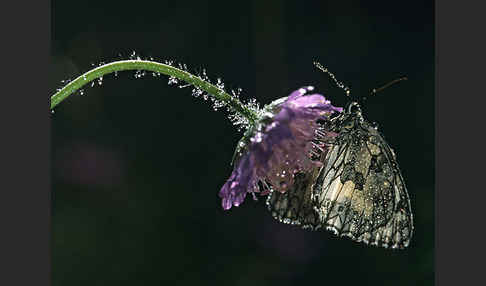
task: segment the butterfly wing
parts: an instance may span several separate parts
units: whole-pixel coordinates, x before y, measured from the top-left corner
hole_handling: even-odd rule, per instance
[[[314,230],[321,227],[318,214],[315,208],[314,202],[312,198],[312,189],[320,170],[323,167],[316,167],[313,171],[305,173],[297,173],[294,180],[294,184],[284,193],[272,190],[271,191],[267,198],[266,204],[273,217],[279,221],[288,224],[299,225],[305,229],[310,229]]]
[[[408,194],[393,151],[388,145],[378,131],[364,121],[343,133],[340,126],[338,139],[330,147],[324,160],[327,164],[321,169],[313,188],[312,195],[316,211],[318,212],[321,225],[336,234],[342,236],[348,236],[354,240],[386,247],[403,248],[408,246],[413,231],[412,216]]]

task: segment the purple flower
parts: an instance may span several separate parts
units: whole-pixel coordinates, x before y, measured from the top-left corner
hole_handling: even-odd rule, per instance
[[[238,206],[244,201],[246,194],[259,192],[259,181],[265,191],[261,194],[267,194],[271,188],[284,192],[293,185],[294,175],[299,172],[305,172],[322,163],[311,160],[310,154],[317,150],[322,151],[327,147],[322,143],[315,143],[317,137],[328,137],[336,135],[319,129],[318,119],[326,120],[333,112],[342,112],[342,108],[334,107],[321,94],[305,94],[309,91],[313,91],[313,87],[309,86],[292,92],[287,98],[277,100],[263,109],[262,118],[250,129],[241,142],[245,149],[239,154],[239,158],[231,175],[218,194],[222,199],[222,207],[227,210],[234,206]]]

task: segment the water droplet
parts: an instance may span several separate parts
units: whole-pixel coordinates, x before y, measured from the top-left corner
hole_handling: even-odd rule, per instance
[[[137,79],[142,77],[145,76],[146,72],[141,70],[137,70],[134,75],[135,79],[136,77]]]
[[[169,85],[177,84],[178,83],[178,79],[172,76],[170,76],[168,82]]]
[[[198,88],[194,88],[192,91],[192,96],[196,97],[196,98],[202,95],[203,93],[203,91],[202,90]]]
[[[217,82],[216,85],[219,89],[223,91],[225,86],[221,78],[217,78]]]

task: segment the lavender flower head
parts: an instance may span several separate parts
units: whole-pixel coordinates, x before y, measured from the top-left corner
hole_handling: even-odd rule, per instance
[[[264,108],[260,120],[251,128],[247,132],[239,143],[236,151],[238,158],[233,171],[230,177],[220,190],[219,195],[222,199],[222,207],[227,210],[234,206],[239,206],[244,200],[247,194],[260,192],[259,182],[263,188],[262,194],[267,194],[271,188],[280,192],[284,192],[292,186],[295,174],[299,172],[306,172],[322,163],[311,160],[311,152],[315,149],[324,150],[326,145],[314,143],[316,136],[333,136],[319,129],[317,119],[326,120],[333,112],[342,112],[342,108],[332,106],[330,102],[323,96],[319,94],[307,94],[313,87],[307,86],[293,92],[286,98],[278,99]]]

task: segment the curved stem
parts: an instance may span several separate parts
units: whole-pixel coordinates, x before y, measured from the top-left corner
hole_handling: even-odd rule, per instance
[[[236,98],[230,95],[223,90],[208,82],[183,70],[173,67],[173,66],[152,61],[142,60],[123,60],[106,64],[93,69],[76,78],[64,87],[51,96],[51,110],[70,95],[74,93],[82,87],[90,82],[103,76],[103,75],[120,71],[135,70],[144,70],[168,75],[193,85],[207,92],[209,96],[213,96],[214,98],[227,104],[232,109],[247,119],[251,122],[255,121],[257,117],[255,112]]]

